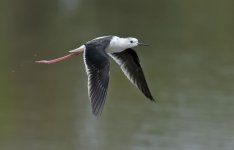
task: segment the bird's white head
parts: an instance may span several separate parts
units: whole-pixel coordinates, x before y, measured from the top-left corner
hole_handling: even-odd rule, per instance
[[[140,43],[140,42],[137,41],[139,40],[133,37],[129,37],[127,38],[121,38],[123,39],[123,43],[121,43],[127,47],[125,48],[131,48],[139,45],[144,46],[148,46],[148,45]]]
[[[132,48],[136,46],[140,45],[147,46],[143,44],[138,42],[138,39],[131,37],[126,38],[122,38],[115,36],[114,36],[111,41],[107,51],[110,52],[119,52],[129,48]]]
[[[138,45],[138,39],[131,37],[127,38],[123,38],[125,39],[125,43],[128,48],[130,48],[134,47]]]

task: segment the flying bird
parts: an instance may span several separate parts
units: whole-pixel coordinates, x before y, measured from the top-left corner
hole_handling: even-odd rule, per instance
[[[70,53],[62,57],[51,60],[46,60],[36,61],[36,63],[49,64],[57,62],[78,54],[83,53],[83,57],[86,70],[88,78],[88,95],[91,103],[92,113],[96,116],[100,116],[105,102],[105,98],[107,93],[109,79],[110,57],[119,65],[123,72],[130,81],[133,84],[149,99],[152,101],[155,101],[148,87],[143,71],[141,67],[139,58],[136,52],[131,48],[138,46],[146,46],[148,45],[138,42],[138,39],[132,37],[122,38],[115,36],[102,36],[87,42],[76,49],[69,51]]]

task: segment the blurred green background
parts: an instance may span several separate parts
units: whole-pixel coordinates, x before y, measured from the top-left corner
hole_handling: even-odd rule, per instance
[[[22,0],[0,0],[0,7],[0,99],[0,150],[119,150],[123,149],[130,150],[156,150],[234,150],[234,145],[234,41],[234,2],[230,0],[144,0],[62,0],[44,1]],[[35,60],[55,58],[67,54],[68,50],[73,49],[91,39],[104,35],[116,35],[124,37],[132,36],[152,46],[148,47],[136,47],[147,80],[152,93],[157,100],[157,103],[153,103],[146,99],[127,79],[116,64],[112,61],[109,89],[104,109],[101,118],[92,117],[87,92],[87,78],[84,67],[82,56],[77,56],[59,63],[51,65],[44,65],[34,64]]]

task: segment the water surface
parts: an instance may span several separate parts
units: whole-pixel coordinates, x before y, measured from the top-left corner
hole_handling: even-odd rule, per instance
[[[78,1],[73,0],[45,1],[10,0],[0,2],[1,11],[0,58],[1,75],[0,110],[0,150],[62,150],[66,149],[93,150],[117,150],[121,149],[140,150],[144,149],[177,150],[232,150],[234,146],[234,83],[234,53],[233,7],[233,2],[227,1],[187,1],[132,1],[119,0],[115,1],[104,0]],[[158,103],[153,103],[148,100],[129,82],[115,63],[111,63],[111,74],[108,94],[102,116],[98,119],[92,116],[87,95],[87,79],[83,63],[82,56],[77,56],[63,62],[51,65],[39,65],[34,63],[34,60],[54,58],[64,55],[69,50],[77,47],[88,40],[100,36],[113,34],[126,37],[130,36],[137,37],[141,42],[149,43],[151,47],[136,47],[137,51],[150,88]]]

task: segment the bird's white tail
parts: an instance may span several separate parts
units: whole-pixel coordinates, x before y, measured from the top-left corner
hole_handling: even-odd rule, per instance
[[[76,49],[68,51],[71,53],[79,53],[80,51],[80,53],[84,51],[86,49],[85,45],[83,45],[79,47]]]

